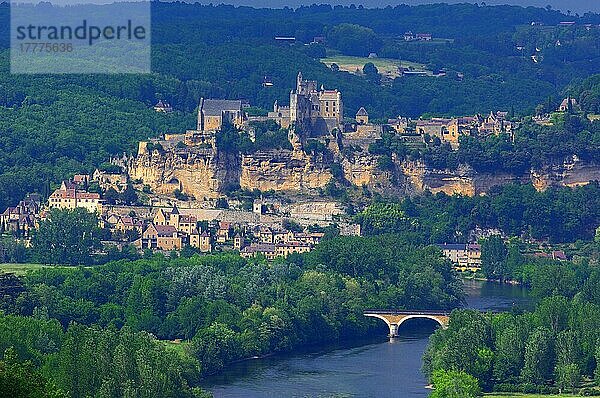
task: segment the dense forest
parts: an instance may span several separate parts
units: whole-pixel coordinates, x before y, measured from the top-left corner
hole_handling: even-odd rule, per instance
[[[596,228],[600,225],[600,186],[596,182],[584,187],[572,188],[552,188],[539,193],[530,185],[507,185],[492,191],[489,195],[470,197],[458,195],[451,196],[441,193],[435,195],[427,194],[412,198],[406,198],[396,203],[377,200],[356,216],[356,220],[361,224],[363,233],[370,235],[407,232],[412,233],[426,243],[467,242],[469,238],[469,232],[477,227],[497,229],[509,236],[547,240],[554,243],[567,242],[574,242],[578,240],[591,241],[594,237]]]
[[[466,310],[452,312],[448,329],[437,330],[432,337],[424,358],[424,370],[434,382],[444,386],[450,385],[462,397],[476,397],[479,390],[535,393],[578,393],[582,395],[597,395],[597,390],[590,388],[598,384],[600,356],[600,304],[598,297],[600,275],[596,266],[590,266],[585,260],[577,263],[548,262],[528,268],[533,287],[532,294],[541,299],[533,312],[522,312],[516,309],[511,312],[495,315]]]
[[[153,73],[148,75],[80,76],[22,76],[9,74],[8,42],[0,42],[0,208],[13,204],[27,192],[39,190],[49,182],[56,183],[70,174],[90,170],[111,156],[134,151],[136,141],[165,132],[179,132],[194,126],[193,113],[200,98],[244,98],[257,108],[270,109],[275,100],[285,103],[298,71],[328,87],[342,89],[347,114],[352,115],[361,106],[365,106],[374,118],[429,115],[457,115],[513,109],[517,115],[528,114],[551,96],[554,104],[573,83],[574,92],[591,113],[598,109],[597,80],[577,85],[591,74],[600,72],[598,29],[586,30],[583,24],[600,22],[597,15],[567,16],[553,10],[502,6],[452,5],[400,6],[383,9],[319,6],[272,10],[241,7],[153,2]],[[376,51],[380,56],[421,63],[431,70],[446,69],[446,78],[398,78],[383,85],[375,79],[332,70],[319,61],[326,54],[363,55]],[[427,32],[440,39],[427,43],[403,41],[405,31]],[[177,110],[172,115],[155,114],[150,107],[159,99],[168,100]],[[456,161],[441,148],[424,155],[434,162],[441,158],[451,165]],[[0,33],[9,27],[8,4],[0,5]],[[273,38],[278,35],[296,36],[297,44],[277,44]],[[565,19],[578,21],[576,27],[558,27],[558,23]],[[528,55],[540,48],[540,62],[534,64]],[[308,44],[317,36],[325,36],[325,44]],[[265,75],[272,79],[273,87],[262,86]],[[531,26],[532,20],[545,24]],[[504,147],[503,142],[490,147]],[[527,167],[523,162],[515,167]]]
[[[10,276],[0,286],[12,288],[2,302],[2,310],[7,316],[0,316],[0,352],[6,353],[2,362],[33,374],[39,387],[71,392],[72,398],[92,396],[118,396],[141,397],[155,396],[158,387],[164,397],[184,397],[197,392],[190,389],[201,375],[215,373],[234,360],[275,352],[287,351],[298,347],[366,336],[376,328],[384,333],[385,326],[362,316],[363,308],[456,308],[463,300],[462,286],[450,264],[435,248],[416,245],[407,237],[389,235],[371,238],[334,238],[319,245],[313,252],[267,263],[264,259],[246,260],[234,254],[169,259],[158,255],[136,261],[120,261],[93,268],[45,269],[28,274],[22,281]],[[4,373],[4,366],[0,366],[0,384]]]

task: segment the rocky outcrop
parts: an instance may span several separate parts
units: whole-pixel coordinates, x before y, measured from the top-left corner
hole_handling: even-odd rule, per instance
[[[161,194],[171,195],[177,189],[198,199],[218,197],[220,192],[229,184],[236,184],[239,179],[239,157],[211,149],[193,147],[176,150],[162,150],[140,151],[137,157],[128,162],[127,171],[131,178],[140,180],[145,184],[149,185],[153,192]]]
[[[213,147],[192,147],[171,146],[166,149],[153,147],[149,150],[141,144],[138,156],[120,160],[132,179],[140,180],[156,193],[172,195],[175,188],[198,199],[219,197],[227,186],[238,185],[245,189],[267,191],[289,191],[305,193],[324,187],[333,179],[343,178],[355,186],[367,186],[370,190],[390,195],[400,196],[418,194],[428,191],[433,193],[460,194],[472,196],[487,193],[494,187],[513,182],[531,183],[540,191],[552,186],[570,186],[583,185],[595,180],[600,180],[600,165],[574,158],[517,176],[505,173],[479,173],[467,165],[461,165],[455,170],[441,170],[432,168],[420,161],[400,161],[394,158],[386,171],[382,170],[377,156],[369,154],[366,150],[345,156],[338,152],[327,158],[322,155],[308,155],[301,149],[302,145],[298,137],[292,137],[294,150],[261,151],[247,156],[222,152]]]
[[[579,186],[588,184],[591,181],[600,181],[600,165],[592,162],[585,162],[576,157],[572,157],[563,163],[549,165],[537,170],[531,170],[530,177],[532,183],[537,190],[544,190],[551,186]]]
[[[455,194],[460,194],[472,196],[476,194],[476,188],[473,180],[474,172],[469,166],[460,166],[456,171],[434,169],[427,167],[423,162],[419,161],[410,162],[402,162],[402,172],[405,175],[413,193],[421,193],[428,190],[434,193],[443,192],[450,195]]]
[[[550,165],[538,170],[532,170],[524,175],[516,175],[505,173],[477,173],[469,165],[461,165],[455,170],[440,170],[429,167],[420,161],[402,163],[402,172],[408,180],[408,184],[414,193],[421,193],[428,190],[433,193],[442,192],[449,194],[460,194],[472,196],[487,193],[494,187],[500,186],[510,183],[530,183],[538,190],[544,190],[552,186],[578,186],[585,185],[592,181],[600,181],[600,165],[590,162],[586,162],[573,158],[561,163]]]
[[[260,152],[250,155],[242,155],[239,183],[242,188],[253,190],[258,189],[262,191],[305,191],[324,187],[333,177],[327,163],[323,159],[310,156],[301,151],[279,150]]]
[[[376,156],[365,154],[351,156],[353,158],[343,158],[341,162],[345,179],[356,186],[371,185],[381,180],[383,172],[378,167],[378,161]]]

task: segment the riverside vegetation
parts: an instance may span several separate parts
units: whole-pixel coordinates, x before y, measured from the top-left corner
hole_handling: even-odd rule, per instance
[[[56,220],[83,219],[68,229],[43,223],[30,249],[15,244],[3,251],[11,262],[42,258],[54,263],[105,264],[92,267],[45,268],[31,271],[21,278],[4,274],[0,284],[0,391],[14,397],[203,397],[206,393],[197,388],[199,379],[243,358],[291,350],[303,346],[361,337],[382,325],[361,316],[364,307],[450,309],[458,307],[463,297],[459,278],[432,243],[465,242],[474,226],[501,229],[505,234],[572,244],[575,261],[563,263],[520,256],[519,243],[491,239],[484,244],[495,256],[484,255],[484,272],[488,278],[519,280],[542,300],[535,312],[492,315],[455,310],[448,329],[435,332],[424,361],[438,397],[478,395],[481,390],[555,391],[580,389],[598,378],[599,285],[598,265],[599,185],[591,182],[587,187],[551,189],[539,194],[531,186],[509,185],[482,197],[430,195],[398,201],[378,197],[357,217],[369,238],[329,237],[312,252],[268,263],[263,259],[243,259],[233,254],[198,256],[183,250],[181,257],[143,256],[132,250],[95,256],[100,231],[78,211],[57,213]],[[148,76],[18,76],[8,74],[8,42],[0,42],[0,209],[17,202],[27,191],[49,194],[51,185],[77,172],[89,172],[112,156],[134,151],[139,139],[192,127],[199,98],[248,98],[259,114],[287,95],[299,69],[327,86],[342,89],[350,114],[363,105],[373,110],[372,117],[471,114],[509,108],[513,117],[553,111],[559,98],[571,94],[582,106],[581,114],[568,114],[553,127],[540,127],[526,119],[514,142],[502,135],[481,141],[465,139],[456,153],[434,141],[421,152],[410,151],[388,136],[369,149],[383,157],[421,158],[433,166],[454,168],[459,162],[471,163],[477,170],[518,172],[575,155],[587,160],[598,160],[600,126],[585,117],[600,110],[600,83],[598,78],[600,53],[598,31],[556,26],[567,16],[550,9],[463,5],[400,6],[383,10],[322,6],[275,10],[155,2],[153,74]],[[319,61],[326,55],[368,56],[372,50],[382,57],[419,63],[431,70],[447,69],[447,77],[386,81],[371,67],[369,77],[335,71]],[[409,29],[428,31],[442,39],[428,44],[404,42],[400,37]],[[159,98],[169,101],[176,111],[166,115],[150,109]],[[527,52],[541,47],[541,63],[534,63],[515,48],[519,45]],[[273,36],[295,35],[302,44],[276,45]],[[0,34],[8,27],[8,3],[0,4]],[[574,18],[580,23],[600,23],[597,14]],[[323,34],[329,44],[304,45]],[[271,90],[261,86],[265,75],[274,81]],[[545,23],[544,30],[531,25],[531,20]]]
[[[236,360],[318,344],[358,338],[382,329],[383,325],[363,317],[364,308],[452,309],[459,306],[463,297],[460,280],[447,259],[426,239],[438,223],[450,221],[444,209],[461,207],[461,198],[439,195],[399,203],[375,204],[359,216],[371,237],[337,237],[332,233],[311,252],[269,262],[262,259],[244,259],[233,253],[201,256],[183,251],[180,257],[147,254],[143,259],[114,261],[97,267],[36,268],[20,279],[9,275],[1,280],[2,307],[0,348],[4,353],[0,370],[0,380],[39,395],[83,397],[90,396],[150,396],[160,389],[161,396],[203,396],[196,386],[203,375],[212,374]],[[483,270],[489,278],[520,280],[542,301],[535,313],[515,312],[494,316],[459,310],[452,313],[449,329],[436,332],[425,357],[425,369],[441,395],[445,389],[488,390],[553,391],[561,386],[579,388],[581,378],[595,373],[598,308],[597,290],[600,232],[585,227],[576,248],[580,256],[570,263],[522,256],[517,242],[491,238],[483,242]],[[593,186],[565,190],[564,195],[551,195],[543,204],[563,212],[570,194],[585,199],[585,190],[598,189]],[[512,226],[522,231],[531,231],[533,218],[527,218]],[[564,229],[568,219],[553,219],[552,229]],[[544,338],[548,346],[527,349],[527,345]],[[568,338],[568,347],[559,356],[559,339]],[[456,229],[462,222],[459,216],[446,229]],[[533,360],[540,354],[551,369]],[[465,215],[474,213],[470,206],[462,206]],[[527,362],[532,373],[520,373]],[[413,225],[399,234],[401,225]],[[415,219],[407,223],[407,210]],[[68,217],[76,213],[64,211]]]
[[[12,383],[17,397],[34,396],[171,397],[202,396],[203,392],[193,387],[202,375],[214,373],[235,360],[277,352],[288,351],[298,347],[360,337],[381,326],[362,316],[363,308],[455,308],[462,300],[461,284],[448,261],[439,255],[437,249],[419,247],[405,237],[388,235],[370,238],[334,238],[321,244],[311,253],[269,263],[259,259],[246,260],[232,254],[167,259],[159,255],[132,262],[124,260],[93,268],[43,269],[31,272],[21,281],[13,277],[1,286],[13,286],[1,303],[5,316],[0,317],[0,348],[4,353],[0,368],[0,387],[9,388],[2,381]]]
[[[596,263],[590,263],[588,259],[564,263],[548,261],[540,261],[536,264],[521,258],[517,251],[494,251],[503,255],[495,259],[483,259],[484,267],[491,262],[515,267],[514,276],[528,268],[522,275],[528,274],[521,282],[532,287],[532,294],[540,300],[533,312],[514,311],[498,315],[484,314],[475,311],[459,310],[452,312],[448,329],[435,331],[424,357],[424,370],[434,384],[445,387],[434,392],[434,397],[478,397],[482,390],[487,391],[555,394],[561,392],[585,395],[600,395],[600,390],[594,387],[599,384],[600,372],[600,309],[599,290],[600,274]],[[600,232],[593,244],[596,251],[600,250]],[[502,244],[501,240],[492,244]]]

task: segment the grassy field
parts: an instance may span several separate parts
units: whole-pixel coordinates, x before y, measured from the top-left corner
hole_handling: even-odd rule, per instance
[[[61,268],[72,268],[68,266],[53,266],[40,264],[28,263],[19,264],[9,263],[0,263],[0,273],[13,273],[17,275],[25,275],[29,271],[34,270],[38,270],[42,268],[54,268],[52,267]]]
[[[398,77],[399,73],[398,69],[400,66],[408,68],[411,68],[416,71],[426,71],[427,69],[424,65],[408,61],[392,59],[359,57],[345,56],[333,56],[321,59],[321,62],[330,67],[334,63],[338,65],[342,71],[346,71],[355,74],[361,75],[364,64],[371,62],[375,65],[381,74],[391,79]]]

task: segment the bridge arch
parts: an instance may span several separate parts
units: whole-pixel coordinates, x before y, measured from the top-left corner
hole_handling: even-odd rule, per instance
[[[383,320],[389,327],[391,323],[386,316],[383,315],[366,313],[364,314],[366,317],[370,317],[382,320]]]
[[[389,329],[389,337],[397,337],[399,327],[406,321],[412,319],[429,319],[434,321],[443,328],[447,327],[449,319],[449,314],[444,312],[422,311],[365,311],[364,316],[383,320],[387,325]]]
[[[399,327],[406,321],[410,319],[429,319],[435,321],[440,327],[445,328],[447,325],[447,321],[446,317],[437,316],[433,315],[407,315],[398,322],[398,327]]]

